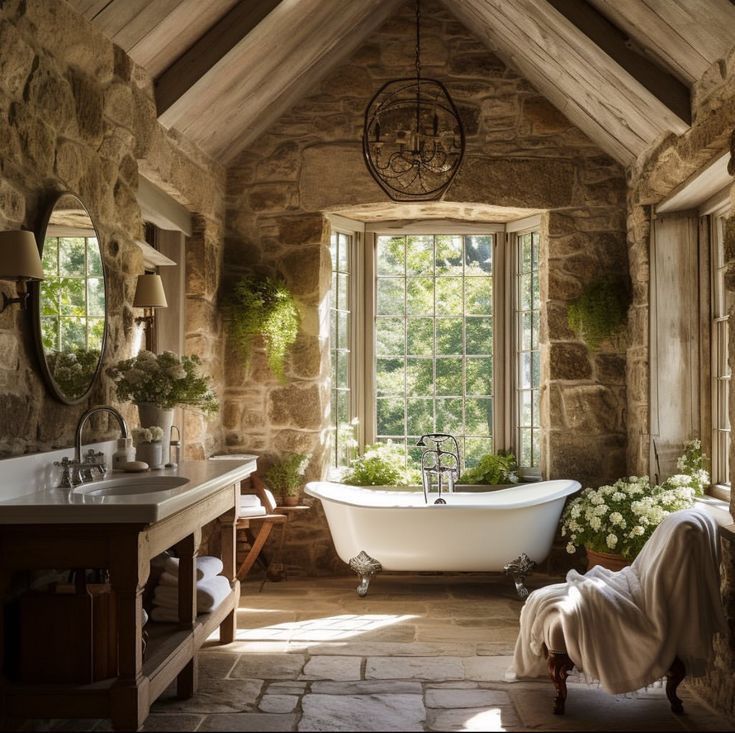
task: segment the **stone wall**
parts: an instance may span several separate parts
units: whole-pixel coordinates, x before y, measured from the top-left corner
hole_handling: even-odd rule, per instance
[[[136,198],[139,169],[198,215],[196,231],[187,249],[188,288],[187,297],[187,350],[202,354],[219,387],[222,382],[222,359],[215,305],[222,256],[224,205],[224,173],[193,146],[162,129],[157,123],[150,79],[129,58],[61,0],[4,1],[0,8],[0,229],[36,229],[51,196],[64,189],[77,193],[87,206],[98,229],[108,276],[109,319],[106,364],[128,355],[134,326],[132,304],[136,275],[142,271],[142,257],[133,239],[142,238],[142,222]],[[66,406],[55,401],[46,391],[36,362],[28,315],[11,308],[0,317],[0,457],[72,445],[76,419],[88,405]],[[194,419],[189,431],[189,453],[198,456],[217,442],[217,420],[207,426]],[[112,384],[104,374],[94,389],[88,404],[114,403]],[[108,435],[105,421],[98,424],[99,436]],[[15,287],[3,281],[2,290],[11,294]],[[128,417],[135,418],[131,406],[123,406]]]
[[[633,301],[629,318],[629,340],[626,381],[628,400],[628,465],[631,473],[648,474],[650,437],[649,414],[649,244],[651,225],[651,208],[715,158],[728,150],[735,117],[735,51],[725,59],[714,64],[694,87],[692,128],[680,137],[669,135],[651,151],[641,157],[628,173],[628,257],[633,288]],[[706,677],[689,683],[717,707],[731,715],[735,715],[735,551],[725,542],[722,560],[722,590],[729,632],[717,640],[715,657]],[[726,229],[727,287],[735,291],[735,219],[731,216]],[[730,419],[735,425],[735,391],[730,392]],[[735,340],[730,339],[730,365],[735,364]],[[735,469],[735,445],[731,451],[731,471]],[[735,499],[731,499],[730,512],[735,511]],[[701,435],[703,442],[708,443],[709,435]],[[730,197],[735,205],[735,186]]]
[[[422,62],[425,75],[444,81],[462,114],[467,136],[466,160],[444,199],[450,202],[549,210],[542,233],[544,269],[542,295],[549,316],[542,328],[545,390],[546,465],[549,475],[570,477],[593,483],[625,474],[623,356],[610,348],[595,356],[565,328],[565,305],[602,266],[625,266],[624,214],[625,184],[622,168],[605,155],[523,79],[503,65],[440,4],[428,1],[424,7]],[[310,478],[323,475],[329,392],[328,335],[324,327],[325,299],[330,284],[329,231],[322,212],[385,202],[386,198],[367,172],[361,153],[362,118],[369,99],[385,81],[411,73],[414,29],[413,5],[409,2],[344,63],[243,153],[229,170],[225,291],[230,278],[246,272],[277,273],[286,279],[300,302],[303,320],[299,341],[290,360],[287,385],[277,384],[259,353],[247,370],[233,349],[227,348],[224,426],[227,449],[271,455],[294,450],[311,453]],[[294,564],[310,574],[345,567],[335,558],[319,505],[292,528],[288,553]]]

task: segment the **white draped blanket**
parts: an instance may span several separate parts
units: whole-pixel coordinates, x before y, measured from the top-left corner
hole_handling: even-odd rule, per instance
[[[566,653],[588,679],[599,680],[603,689],[612,694],[635,691],[665,676],[675,656],[684,663],[687,675],[702,676],[711,653],[713,635],[726,629],[719,588],[719,542],[715,520],[700,510],[689,509],[671,514],[659,525],[631,566],[616,573],[597,566],[583,575],[571,570],[567,576],[567,582],[538,589],[529,596],[521,612],[520,629],[511,670],[518,677],[535,677],[548,675],[542,645],[553,648],[551,632],[561,626]]]

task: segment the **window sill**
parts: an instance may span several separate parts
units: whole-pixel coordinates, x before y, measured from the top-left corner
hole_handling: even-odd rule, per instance
[[[730,513],[729,501],[723,500],[711,495],[706,495],[696,499],[696,506],[702,509],[710,515],[716,521],[718,525],[723,526],[729,525],[733,523],[733,518]]]
[[[731,487],[723,484],[716,484],[710,486],[707,490],[706,494],[722,501],[729,503],[731,499]]]

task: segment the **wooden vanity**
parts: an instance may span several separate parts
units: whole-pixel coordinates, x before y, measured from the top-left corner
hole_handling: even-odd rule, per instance
[[[159,518],[153,521],[132,521],[137,506],[130,496],[119,502],[80,504],[46,503],[38,495],[25,501],[20,497],[9,507],[0,505],[0,591],[5,598],[13,574],[22,570],[77,568],[108,568],[116,606],[118,676],[90,684],[22,685],[2,679],[0,685],[3,719],[49,718],[111,718],[115,730],[136,730],[143,724],[155,699],[176,679],[179,697],[192,697],[197,687],[197,649],[218,626],[220,642],[229,643],[234,639],[240,588],[235,567],[235,533],[241,481],[255,471],[255,459],[237,463],[200,462],[182,463],[177,472],[193,478],[188,488],[191,504],[181,498],[182,492],[167,492],[166,498],[149,495],[147,511],[140,510],[141,516],[148,516],[157,500]],[[179,557],[179,624],[147,624],[148,639],[144,659],[142,649],[142,604],[151,558],[172,547]],[[224,570],[233,590],[213,612],[196,616],[196,558],[203,526],[213,520],[218,521]],[[0,665],[4,662],[5,629],[0,615]],[[29,521],[30,507],[38,507],[39,521]],[[55,490],[49,489],[44,492],[51,498]]]

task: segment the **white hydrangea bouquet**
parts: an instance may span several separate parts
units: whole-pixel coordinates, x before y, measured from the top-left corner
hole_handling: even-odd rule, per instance
[[[148,428],[133,428],[132,433],[134,443],[137,447],[142,444],[161,443],[164,433],[162,428],[158,426],[153,426]]]
[[[219,407],[212,388],[210,378],[202,371],[201,362],[197,356],[180,356],[168,350],[158,355],[148,351],[141,351],[137,356],[121,361],[107,369],[107,374],[115,381],[118,400],[124,401],[130,400],[136,403],[150,403],[162,408],[169,408],[177,406],[189,406],[198,408],[205,412],[215,412]]]
[[[660,485],[651,485],[648,477],[631,476],[595,489],[587,488],[566,506],[562,519],[561,535],[568,539],[566,549],[571,554],[581,545],[596,552],[619,553],[629,562],[634,559],[654,530],[668,514],[692,506],[696,496],[702,495],[704,486],[709,484],[709,475],[706,469],[706,456],[702,453],[700,440],[686,443],[684,453],[677,461],[677,468],[681,473],[672,476]]]

